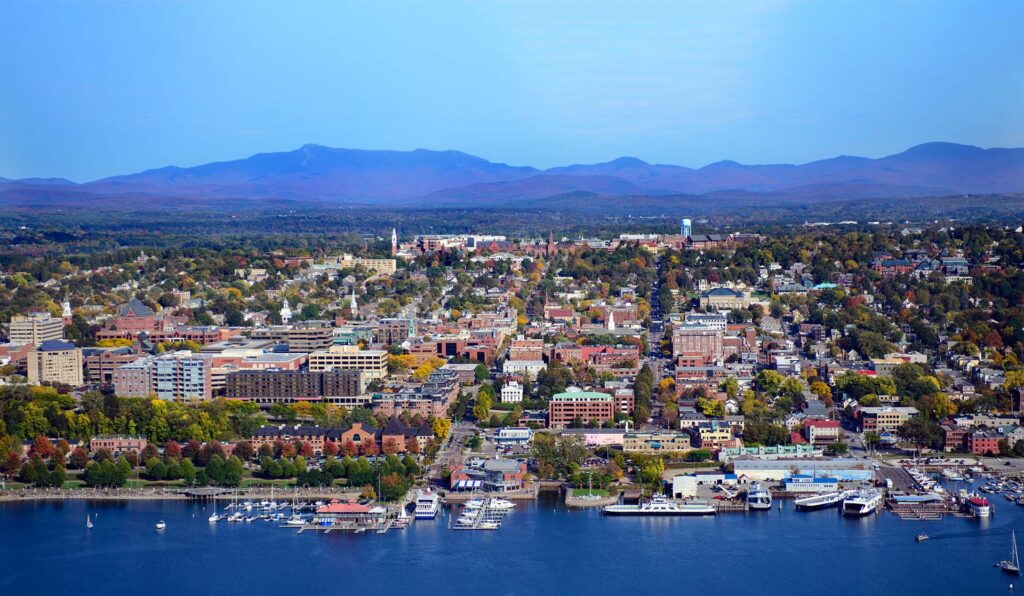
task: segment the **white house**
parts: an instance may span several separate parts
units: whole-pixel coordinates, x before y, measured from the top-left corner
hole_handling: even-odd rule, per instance
[[[523,399],[523,386],[517,381],[513,380],[504,384],[501,389],[500,396],[500,401],[503,403],[520,403]]]

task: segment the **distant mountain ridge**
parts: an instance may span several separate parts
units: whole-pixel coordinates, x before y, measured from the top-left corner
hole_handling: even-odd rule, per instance
[[[1024,188],[1024,148],[992,149],[937,142],[918,145],[900,153],[876,159],[845,155],[803,164],[746,165],[724,160],[698,168],[651,163],[625,156],[606,163],[572,165],[543,169],[498,163],[457,151],[396,151],[341,149],[309,144],[292,151],[256,154],[247,158],[188,167],[170,166],[78,184],[60,178],[11,180],[0,178],[0,203],[61,204],[62,195],[80,206],[92,197],[143,196],[184,198],[197,205],[202,199],[267,200],[422,207],[441,206],[503,206],[536,205],[537,199],[582,193],[606,197],[639,196],[706,195],[710,198],[746,193],[809,201],[877,197],[900,197],[1023,192]]]

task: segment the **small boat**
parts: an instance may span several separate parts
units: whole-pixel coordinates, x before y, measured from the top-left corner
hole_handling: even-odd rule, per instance
[[[93,524],[88,514],[87,513],[86,530],[91,529],[93,528]]]
[[[770,491],[764,488],[759,484],[754,484],[747,492],[746,499],[746,503],[749,509],[754,510],[770,510],[772,507],[772,495]]]
[[[515,508],[516,504],[511,501],[496,497],[490,500],[487,506],[490,509],[501,511],[509,511]]]
[[[1015,535],[1015,531],[1011,532],[1012,540],[1012,544],[1011,559],[1001,561],[996,565],[1005,572],[1014,575],[1019,575],[1021,574],[1016,542]]]
[[[930,538],[927,534],[923,533],[921,533],[917,535],[915,539],[917,542],[921,542],[929,540]]]
[[[164,530],[166,527],[166,523],[162,520],[161,520],[156,523],[156,529],[159,530]]]

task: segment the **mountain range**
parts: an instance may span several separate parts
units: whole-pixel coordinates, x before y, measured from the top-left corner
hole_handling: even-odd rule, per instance
[[[903,197],[1024,192],[1024,148],[984,149],[967,145],[937,142],[918,145],[900,153],[876,159],[846,155],[803,164],[746,165],[724,160],[698,168],[649,163],[627,156],[606,163],[570,165],[543,170],[526,166],[510,166],[456,151],[387,151],[332,148],[309,144],[292,151],[257,154],[247,158],[188,167],[171,166],[80,183],[59,178],[11,180],[0,178],[0,203],[12,206],[85,206],[93,203],[137,205],[139,201],[156,202],[173,196],[183,205],[201,205],[212,200],[230,200],[230,205],[272,201],[425,207],[506,207],[551,205],[545,199],[562,196],[637,197],[705,196],[725,200],[736,197],[808,202],[877,197]]]

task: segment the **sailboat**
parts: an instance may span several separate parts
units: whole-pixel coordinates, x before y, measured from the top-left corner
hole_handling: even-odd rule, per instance
[[[93,528],[93,524],[91,520],[89,515],[87,513],[86,530],[91,529]]]
[[[1005,572],[1014,575],[1021,575],[1020,567],[1015,536],[1015,531],[1011,533],[1012,537],[1012,551],[1010,560],[1003,560],[996,565]]]

